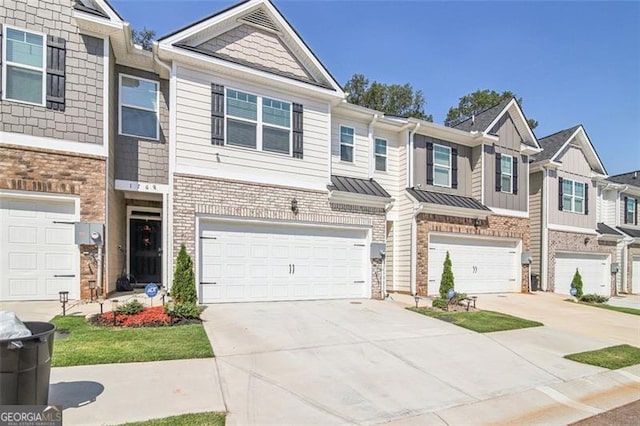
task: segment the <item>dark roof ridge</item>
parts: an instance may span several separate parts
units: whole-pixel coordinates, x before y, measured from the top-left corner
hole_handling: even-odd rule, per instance
[[[517,98],[513,97],[509,98],[511,99],[507,99],[500,102],[492,105],[476,113],[457,123],[453,126],[451,127],[456,127],[463,123],[467,122],[473,118],[478,116],[504,103],[508,103]]]

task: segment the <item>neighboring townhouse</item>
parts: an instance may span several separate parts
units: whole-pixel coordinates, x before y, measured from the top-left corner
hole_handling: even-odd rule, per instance
[[[393,198],[370,175],[368,145],[375,132],[350,123],[350,131],[340,135],[331,113],[346,97],[339,85],[273,5],[269,1],[253,0],[239,4],[159,39],[155,50],[158,60],[170,67],[169,146],[169,227],[167,235],[171,260],[183,243],[194,259],[201,302],[214,302],[367,297],[381,298],[383,281],[381,246],[372,247],[372,243],[385,244],[385,212]],[[356,169],[332,167],[339,151],[343,153],[343,162],[355,165]],[[355,116],[353,123],[370,114],[345,108],[344,114]],[[384,118],[380,126],[396,126]]]
[[[597,185],[606,178],[606,171],[583,126],[578,125],[539,139],[543,151],[535,157],[530,169],[530,190],[532,249],[534,261],[532,267],[534,274],[539,275],[542,289],[563,294],[570,294],[571,282],[577,269],[581,274],[584,294],[598,294],[608,296],[615,293],[615,274],[611,274],[617,263],[616,247],[623,235],[604,223],[599,223],[597,213],[599,202]]]
[[[110,136],[108,104],[111,62],[108,39],[86,29],[89,21],[100,21],[114,29],[122,24],[119,16],[109,9],[102,12],[81,7],[69,1],[55,1],[4,0],[0,8],[0,248],[0,300],[29,300],[58,299],[58,291],[68,291],[71,299],[87,298],[90,282],[98,279],[96,265],[92,259],[96,252],[96,246],[76,246],[74,236],[74,223],[80,221],[104,223],[106,217],[107,159]]]
[[[632,171],[632,172],[611,176],[599,184],[599,199],[601,205],[598,211],[599,219],[607,225],[622,233],[624,237],[619,242],[617,248],[618,267],[619,271],[616,276],[617,291],[621,293],[640,293],[640,217],[638,210],[640,195],[640,171]]]
[[[394,225],[393,241],[388,241],[387,246],[393,254],[393,271],[387,289],[421,295],[437,295],[445,257],[447,252],[451,255],[456,291],[472,293],[509,292],[527,291],[529,284],[528,252],[530,248],[528,214],[528,178],[529,156],[540,151],[537,141],[516,101],[512,99],[488,109],[450,128],[409,118],[407,144],[400,152],[400,182],[404,188],[399,195],[397,221]]]

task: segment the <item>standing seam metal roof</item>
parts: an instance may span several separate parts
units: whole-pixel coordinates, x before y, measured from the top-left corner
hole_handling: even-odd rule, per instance
[[[486,211],[490,211],[490,209],[475,199],[474,198],[428,191],[420,190],[413,188],[408,188],[407,190],[414,198],[420,202],[443,205],[462,208]]]
[[[342,176],[332,175],[331,180],[332,185],[327,186],[329,190],[339,191],[386,198],[391,198],[390,194],[379,184],[374,179],[362,179]]]

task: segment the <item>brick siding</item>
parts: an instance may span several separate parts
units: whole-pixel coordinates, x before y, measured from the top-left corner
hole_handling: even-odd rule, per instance
[[[416,280],[418,294],[424,296],[428,295],[428,257],[429,249],[428,244],[430,232],[457,234],[461,236],[478,236],[519,239],[522,241],[522,252],[530,251],[530,240],[529,219],[523,218],[491,215],[485,220],[481,220],[480,226],[474,226],[475,219],[454,217],[431,214],[421,214],[417,216],[416,267]],[[522,271],[521,292],[528,292],[528,285],[529,265],[522,265]]]
[[[78,195],[80,199],[80,220],[88,222],[105,222],[105,183],[106,163],[105,159],[90,156],[65,154],[27,149],[21,147],[4,146],[0,148],[0,189],[27,191],[37,193]],[[96,269],[85,256],[80,255],[81,290],[80,295],[83,300],[89,297],[89,291],[88,284],[90,280],[96,280]],[[86,252],[92,249],[92,246],[80,246],[80,252]]]
[[[277,187],[255,183],[248,183],[183,175],[176,175],[174,179],[173,222],[173,242],[174,256],[177,256],[180,246],[183,242],[191,256],[195,257],[195,224],[197,215],[220,216],[229,216],[324,224],[349,225],[368,226],[372,231],[372,242],[384,242],[385,222],[384,209],[329,204],[327,192],[298,189],[287,187]],[[381,262],[373,261],[371,270],[372,296],[381,299]],[[298,201],[299,212],[295,215],[291,210],[291,201],[294,197]]]

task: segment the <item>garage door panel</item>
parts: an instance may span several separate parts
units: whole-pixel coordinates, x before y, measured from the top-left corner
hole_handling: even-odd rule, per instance
[[[318,298],[353,297],[364,297],[364,284],[348,287],[347,283],[364,276],[364,246],[357,251],[352,250],[355,243],[362,244],[366,235],[365,231],[293,226],[281,224],[267,225],[235,223],[208,223],[202,221],[202,236],[215,237],[223,247],[216,256],[212,255],[211,246],[202,242],[201,282],[212,281],[213,265],[218,264],[233,265],[233,270],[221,268],[222,276],[217,278],[221,291],[213,293],[202,287],[203,302],[269,300],[298,300]],[[249,272],[244,277],[238,276],[239,268]],[[337,291],[331,283],[341,284]],[[243,293],[238,287],[246,288]]]
[[[640,257],[633,257],[632,260],[631,270],[632,274],[631,284],[632,284],[631,288],[631,292],[635,294],[640,292]]]
[[[555,264],[555,275],[554,284],[555,292],[569,295],[572,281],[577,268],[582,278],[584,294],[597,294],[606,296],[610,295],[611,276],[610,275],[610,256],[605,254],[579,253],[556,253]]]
[[[33,244],[37,243],[37,227],[31,226],[8,226],[8,242],[15,244]]]
[[[38,269],[38,253],[19,253],[13,252],[9,254],[9,273],[23,271],[34,271]]]
[[[38,294],[38,279],[20,279],[10,278],[8,281],[9,293],[12,297],[17,298],[37,298]]]

